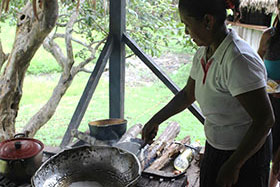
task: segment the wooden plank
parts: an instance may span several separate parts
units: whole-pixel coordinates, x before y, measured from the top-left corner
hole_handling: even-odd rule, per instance
[[[227,21],[227,24],[234,25],[234,26],[238,26],[250,29],[258,30],[259,31],[263,31],[268,28],[267,26],[253,25],[247,24],[236,22]]]
[[[180,90],[180,88],[169,78],[167,74],[165,74],[163,70],[147,55],[145,54],[132,38],[130,38],[125,32],[124,34],[124,38],[123,38],[125,42],[128,46],[151,70],[174,94],[177,94]],[[205,119],[199,108],[194,104],[193,104],[188,108],[193,115],[203,124]]]
[[[146,186],[153,187],[159,187],[160,183],[158,180],[150,180],[149,184]]]
[[[167,181],[165,182],[160,182],[160,183],[159,187],[171,187],[169,186],[173,184],[169,184],[173,182],[171,182]]]
[[[136,187],[147,187],[150,181],[150,180],[144,177],[140,177],[139,181],[137,182]]]
[[[60,147],[64,147],[69,144],[72,140],[71,131],[73,129],[78,129],[78,128],[87,108],[89,103],[96,88],[100,78],[103,72],[109,57],[111,55],[113,44],[113,37],[109,36],[101,53],[97,61],[94,69],[89,79],[82,95],[74,113],[71,120],[66,132],[60,145]]]
[[[187,177],[185,174],[185,176],[176,180],[165,180],[161,181],[160,179],[150,179],[146,177],[141,177],[139,181],[136,186],[137,187],[186,187],[187,181]],[[197,185],[196,187],[198,187]]]
[[[111,56],[109,62],[109,92],[110,108],[109,112],[110,118],[124,118],[124,106],[125,72],[125,44],[122,40],[123,34],[125,32],[126,18],[126,10],[125,8],[126,4],[126,0],[110,0],[110,33],[114,39],[114,44]]]
[[[173,184],[169,186],[172,187],[185,187],[187,184],[187,178],[182,178],[178,180],[176,180],[172,183]]]
[[[199,166],[199,161],[197,159],[199,158],[194,158],[196,159],[193,159],[191,163],[189,168],[186,171],[186,175],[188,176],[189,186],[190,187],[199,187],[199,180],[200,174],[200,170],[198,164]]]

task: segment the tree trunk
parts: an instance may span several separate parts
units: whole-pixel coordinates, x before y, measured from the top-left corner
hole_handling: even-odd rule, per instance
[[[71,16],[65,27],[65,34],[54,33],[48,36],[44,41],[43,45],[46,50],[51,53],[63,70],[59,81],[57,85],[53,91],[52,95],[47,102],[29,121],[23,129],[23,132],[28,132],[28,137],[33,137],[39,129],[49,121],[54,114],[62,98],[68,89],[71,85],[73,80],[77,73],[81,71],[85,71],[85,66],[95,58],[96,51],[103,41],[97,42],[98,43],[94,49],[88,44],[73,38],[72,33],[74,30],[74,26],[79,20],[79,9],[75,9],[71,12]],[[87,58],[80,62],[76,62],[74,58],[73,48],[72,41],[76,42],[85,47],[90,51],[91,55]],[[63,54],[63,50],[54,40],[59,37],[63,37],[65,42],[66,50],[66,54]],[[83,0],[79,1],[83,4]],[[78,65],[74,66],[74,63]]]
[[[57,86],[55,88],[52,94],[52,95],[44,106],[28,121],[27,125],[23,128],[23,132],[28,132],[28,137],[33,137],[36,133],[44,124],[48,122],[51,117],[53,116],[60,101],[63,96],[68,88],[69,88],[73,80],[71,74],[65,75],[64,76],[64,72],[61,76]]]
[[[47,37],[47,41],[44,43],[44,47],[48,49],[57,60],[62,67],[63,68],[63,72],[57,85],[53,91],[52,95],[44,106],[31,118],[27,124],[23,129],[24,132],[28,132],[28,137],[33,137],[36,133],[43,125],[49,121],[49,120],[54,114],[62,98],[69,87],[70,87],[74,77],[79,71],[81,69],[73,67],[74,61],[73,50],[71,40],[72,42],[72,35],[73,27],[79,15],[79,11],[75,10],[72,15],[69,22],[67,23],[66,30],[65,38],[66,48],[67,57],[65,58],[61,51],[62,51],[57,44],[55,44],[53,40],[49,37]],[[92,60],[93,57],[89,59]]]
[[[13,137],[15,130],[15,120],[17,116],[19,108],[19,103],[21,99],[22,95],[22,88],[25,75],[26,71],[29,66],[31,60],[37,50],[43,42],[45,38],[51,31],[55,25],[58,14],[58,4],[57,0],[44,0],[42,8],[38,8],[38,21],[34,15],[32,5],[29,1],[18,16],[17,26],[15,40],[12,51],[9,56],[7,64],[3,73],[0,79],[0,141]]]

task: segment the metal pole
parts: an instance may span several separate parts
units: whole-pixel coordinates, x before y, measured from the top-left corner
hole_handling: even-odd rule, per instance
[[[110,118],[124,118],[124,102],[125,80],[125,44],[123,41],[123,33],[125,32],[126,18],[126,0],[110,0],[110,35],[112,35],[114,40],[114,44],[112,53],[109,62],[109,87],[110,109]]]

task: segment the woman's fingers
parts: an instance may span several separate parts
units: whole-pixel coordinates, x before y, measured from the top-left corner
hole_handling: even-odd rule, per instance
[[[144,127],[142,131],[142,139],[143,139],[145,144],[150,144],[152,143],[154,138],[156,137],[158,129],[158,125],[149,124],[147,123]]]

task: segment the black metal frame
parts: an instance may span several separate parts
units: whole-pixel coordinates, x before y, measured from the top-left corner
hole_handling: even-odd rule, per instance
[[[98,59],[94,69],[85,88],[67,129],[60,146],[64,147],[72,141],[71,130],[78,128],[98,83],[108,60],[109,60],[109,86],[110,112],[110,118],[124,118],[124,99],[125,77],[125,44],[141,59],[162,82],[175,94],[179,92],[179,88],[161,69],[149,56],[145,54],[135,42],[125,33],[126,17],[125,13],[126,11],[126,0],[110,0],[110,33],[103,49]],[[204,122],[204,117],[197,106],[193,104],[188,108],[203,125]]]

